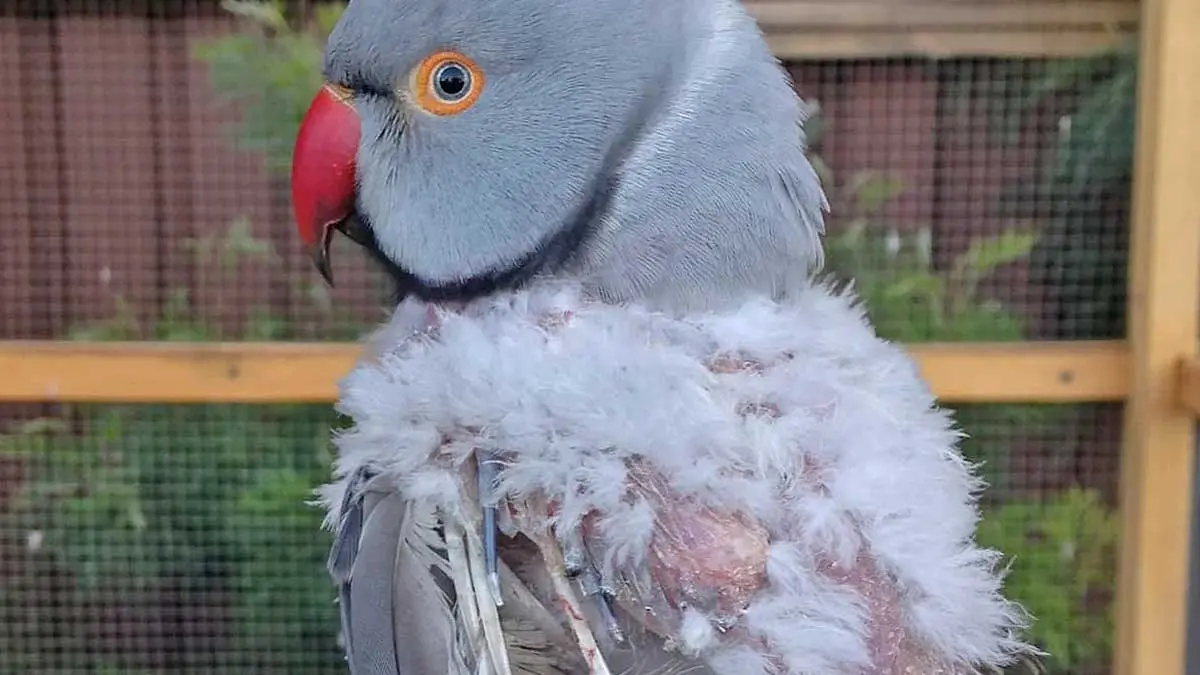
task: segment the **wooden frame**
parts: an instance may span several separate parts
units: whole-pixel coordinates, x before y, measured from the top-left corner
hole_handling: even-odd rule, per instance
[[[954,57],[1017,56],[1037,58],[1087,55],[1111,46],[1136,30],[1140,12],[1137,0],[1000,0],[968,2],[937,0],[746,0],[746,7],[756,17],[776,55],[789,60],[913,56]]]
[[[1127,400],[1121,470],[1122,539],[1118,588],[1115,669],[1116,675],[1183,675],[1186,671],[1189,565],[1196,419],[1180,404],[1180,361],[1195,357],[1200,316],[1200,192],[1195,184],[1200,174],[1200,78],[1200,3],[1195,0],[1145,0],[1142,5],[1138,114],[1133,228],[1131,242],[1129,304],[1130,388]],[[1183,375],[1194,374],[1194,361],[1184,361]]]
[[[979,34],[968,31],[927,30],[903,32],[852,30],[853,31],[766,33],[767,42],[775,53],[791,61],[909,57],[956,58],[987,57],[1066,58],[1091,55],[1120,44],[1127,33],[1114,31],[1064,31],[1060,33],[1037,31],[1007,31]]]
[[[220,343],[88,343],[82,342],[0,342],[0,373],[4,373],[0,401],[225,403],[282,402],[330,402],[336,397],[336,383],[358,358],[359,346],[352,344]],[[1128,355],[1123,342],[1096,342],[1092,343],[1034,343],[913,345],[909,348],[934,392],[944,401],[958,403],[999,402],[1073,402],[1122,400],[1128,392]]]
[[[1186,413],[1200,419],[1200,358],[1180,359],[1179,368],[1177,401]]]

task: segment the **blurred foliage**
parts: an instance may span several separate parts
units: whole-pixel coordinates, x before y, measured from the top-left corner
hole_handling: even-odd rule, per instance
[[[333,306],[328,288],[320,278],[312,275],[300,281],[293,294],[302,300],[289,316],[280,316],[266,307],[252,307],[241,317],[236,300],[248,279],[287,279],[280,258],[269,241],[255,236],[248,220],[239,217],[226,228],[202,237],[186,239],[182,244],[197,272],[196,287],[206,289],[208,295],[202,312],[195,308],[187,288],[168,288],[160,311],[156,315],[154,308],[137,306],[118,293],[112,295],[114,311],[109,317],[69,328],[68,339],[96,341],[149,340],[170,341],[239,340],[254,341],[298,340],[358,340],[371,326],[355,317],[346,309]],[[381,306],[380,319],[385,317]]]
[[[321,511],[307,505],[313,487],[327,480],[332,459],[328,438],[335,418],[328,406],[108,406],[65,411],[60,417],[30,421],[0,439],[0,464],[23,466],[24,481],[0,514],[0,534],[21,536],[24,541],[0,541],[0,550],[26,552],[19,565],[0,587],[1,622],[16,628],[0,636],[0,673],[46,672],[56,657],[45,649],[52,644],[65,665],[86,665],[89,672],[128,672],[139,667],[172,672],[339,673],[345,669],[337,641],[337,616],[331,609],[334,592],[322,564],[330,540],[320,531]],[[104,653],[105,635],[120,635],[127,653]]]
[[[1135,130],[1138,61],[1136,43],[1129,43],[1114,51],[1091,58],[1062,62],[1048,68],[1031,95],[1031,105],[1053,96],[1070,102],[1044,183],[1039,186],[1051,207],[1040,244],[1032,255],[1033,280],[1054,291],[1057,330],[1053,337],[1064,339],[1116,338],[1125,335],[1126,287]]]
[[[825,243],[828,269],[836,276],[850,280],[857,295],[865,302],[868,313],[883,338],[908,343],[940,341],[1016,341],[1024,338],[1022,320],[995,301],[978,297],[979,282],[1003,266],[1027,258],[1036,240],[1032,233],[1009,231],[995,237],[976,239],[967,251],[956,258],[949,272],[938,272],[933,265],[932,234],[928,227],[909,234],[883,228],[873,219],[882,207],[904,189],[897,179],[865,170],[853,176],[842,189],[853,201],[853,211],[843,214],[843,221]]]
[[[1037,61],[1024,59],[985,61],[986,74],[960,70],[959,62],[946,63],[949,101],[956,106],[980,105],[989,109],[995,144],[1029,143],[1021,135],[1040,126],[1038,120],[1057,120],[1056,134],[1032,141],[1049,149],[1041,159],[1044,170],[1014,183],[1000,205],[1009,217],[1039,223],[1040,239],[1030,258],[1031,280],[1049,291],[1051,333],[1040,337],[1059,339],[1113,339],[1124,335],[1126,275],[1134,148],[1138,63],[1138,40],[1132,37],[1115,47],[1088,57]]]
[[[344,10],[344,3],[322,3],[314,5],[308,15],[298,18],[287,16],[287,4],[280,0],[261,2],[242,0],[224,0],[221,4],[228,11],[243,19],[244,30],[203,43],[195,48],[193,56],[207,65],[214,88],[224,100],[236,106],[240,114],[237,138],[242,148],[263,153],[270,169],[284,174],[289,170],[293,143],[300,124],[313,97],[323,83],[321,68],[324,42]]]
[[[323,406],[111,406],[68,409],[60,416],[28,422],[0,437],[0,471],[17,471],[20,489],[0,512],[0,534],[16,539],[0,541],[0,559],[20,561],[0,577],[0,624],[14,628],[0,635],[0,673],[139,672],[303,674],[344,673],[333,587],[323,567],[330,541],[320,530],[321,511],[307,505],[314,487],[328,480],[331,464],[330,428],[338,421],[331,407]],[[201,311],[185,289],[169,289],[161,306],[140,306],[114,292],[110,317],[71,329],[71,338],[91,340],[357,340],[368,327],[335,308],[319,279],[293,290],[301,302],[285,317],[258,307],[246,312],[235,300],[250,280],[286,278],[282,257],[241,217],[223,229],[182,243],[205,297]],[[208,64],[215,88],[239,110],[238,146],[261,155],[276,172],[286,169],[298,123],[321,80],[319,67],[323,40],[342,9],[340,5],[318,5],[297,29],[285,18],[284,3],[223,2],[226,9],[245,18],[245,30],[199,45],[195,57]]]
[[[328,480],[332,458],[328,432],[336,419],[330,406],[117,406],[66,411],[61,418],[33,420],[0,440],[0,470],[7,464],[22,467],[22,489],[1,517],[0,532],[23,532],[37,543],[26,581],[0,585],[0,607],[39,607],[37,614],[22,609],[0,619],[35,637],[0,645],[0,672],[46,672],[42,652],[48,643],[64,652],[63,663],[86,663],[93,669],[144,666],[201,674],[225,667],[232,673],[341,673],[345,669],[338,646],[334,591],[323,566],[329,541],[320,534],[321,513],[306,506],[314,487]],[[185,242],[200,276],[199,285],[213,293],[206,316],[195,312],[184,291],[173,291],[160,316],[115,296],[112,317],[70,331],[72,338],[94,340],[204,340],[357,339],[367,327],[333,311],[323,285],[316,281],[301,318],[284,318],[261,310],[243,318],[226,311],[245,275],[279,263],[269,243],[252,235],[248,222],[239,219],[224,232]],[[137,638],[123,641],[129,651],[98,658],[104,614],[128,615],[121,629]],[[205,639],[196,639],[194,628],[174,624],[196,611],[214,614]],[[0,551],[29,548],[29,542],[0,542]],[[161,655],[161,663],[138,664],[149,651]],[[161,634],[139,635],[147,624],[162,626]],[[62,591],[44,588],[47,579],[61,580]]]
[[[967,250],[955,259],[947,272],[938,270],[934,264],[932,231],[928,226],[907,233],[885,223],[884,211],[890,202],[903,193],[906,187],[898,176],[870,170],[859,171],[842,181],[819,155],[828,127],[817,103],[809,103],[813,117],[805,124],[809,154],[829,198],[833,216],[825,242],[826,270],[832,277],[850,283],[863,302],[878,333],[888,340],[913,343],[943,341],[1017,341],[1025,338],[1023,320],[998,302],[981,296],[979,283],[1003,267],[1027,259],[1037,241],[1035,233],[1013,229],[991,238],[976,238]]]
[[[1045,664],[1048,673],[1102,672],[1109,664],[1114,644],[1115,627],[1112,604],[1115,594],[1119,517],[1093,492],[1072,488],[1042,503],[1016,502],[991,510],[980,526],[978,538],[981,544],[1004,552],[1014,558],[1005,585],[1007,595],[1024,606],[1035,618],[1030,638],[1048,654]]]
[[[1040,172],[1015,184],[999,205],[1012,220],[1036,224],[1039,237],[1029,255],[1030,281],[1047,292],[1045,316],[1049,330],[1033,336],[1039,339],[1083,340],[1120,338],[1125,335],[1127,274],[1137,98],[1138,42],[1133,37],[1111,50],[1079,59],[985,61],[986,75],[959,70],[959,62],[946,63],[950,94],[960,106],[975,100],[992,111],[997,143],[1021,142],[1021,134],[1048,118],[1059,122]],[[1035,615],[1032,636],[1050,655],[1045,662],[1050,673],[1102,673],[1111,670],[1117,523],[1113,510],[1094,492],[1075,490],[1053,495],[1047,502],[1021,501],[986,510],[979,539],[1013,557],[1007,589]]]

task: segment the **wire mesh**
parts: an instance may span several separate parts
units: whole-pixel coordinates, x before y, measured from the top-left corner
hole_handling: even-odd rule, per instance
[[[1101,339],[1124,336],[1125,271],[1130,205],[1136,53],[1123,49],[1086,59],[974,59],[841,61],[794,65],[791,70],[799,92],[817,113],[812,153],[823,170],[833,206],[826,245],[832,274],[854,279],[883,335],[909,341]]]
[[[317,84],[321,38],[331,15],[310,1],[284,4],[290,26],[264,27],[204,0],[82,2],[26,0],[0,8],[0,219],[0,339],[175,340],[353,340],[385,315],[385,288],[359,252],[341,240],[334,256],[336,290],[325,289],[294,241],[286,192],[288,150],[300,117]],[[0,412],[0,673],[344,673],[318,513],[303,504],[329,475],[329,407],[93,406],[69,408],[29,404]],[[833,204],[827,243],[829,272],[854,282],[882,336],[908,342],[1115,338],[1123,335],[1136,53],[1122,49],[1083,59],[847,59],[788,64],[798,91],[817,113],[808,123],[811,149]],[[1033,636],[1050,653],[1050,673],[1106,672],[1111,654],[1119,406],[984,406],[961,407],[964,447],[990,483],[979,537],[1014,559],[1009,590],[1037,615]]]
[[[0,673],[263,673],[330,674],[343,672],[333,592],[323,567],[330,540],[320,532],[321,512],[307,505],[312,487],[327,479],[331,459],[327,431],[334,421],[328,406],[258,406],[137,407],[101,406],[70,409],[22,422],[2,439],[0,461],[7,500],[0,518]]]
[[[0,673],[243,673],[327,675],[343,672],[333,591],[323,568],[330,538],[318,532],[322,513],[307,505],[312,487],[326,481],[331,458],[327,431],[335,422],[327,406],[82,406],[9,425],[0,448]],[[1007,591],[1037,616],[1033,636],[1053,654],[1051,673],[1105,673],[1111,652],[1116,526],[1114,513],[1121,406],[976,405],[959,409],[960,424],[971,433],[963,449],[992,487],[985,494],[980,540],[1013,558]]]

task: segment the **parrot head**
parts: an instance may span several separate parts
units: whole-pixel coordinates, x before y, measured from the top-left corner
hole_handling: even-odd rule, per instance
[[[646,299],[670,306],[711,305],[715,298],[748,290],[783,294],[819,265],[824,196],[803,150],[801,105],[754,23],[735,0],[589,0],[583,3],[536,0],[351,0],[327,43],[323,69],[326,82],[311,104],[296,139],[292,171],[293,208],[302,240],[329,281],[328,245],[338,230],[371,251],[396,281],[399,293],[433,301],[469,299],[516,286],[540,274],[574,275],[605,300]]]

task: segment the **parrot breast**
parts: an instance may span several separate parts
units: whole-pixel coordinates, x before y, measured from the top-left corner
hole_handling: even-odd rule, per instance
[[[592,657],[620,661],[619,639],[697,663],[717,675],[965,673],[1004,665],[1030,650],[1018,637],[1025,615],[1002,596],[999,554],[974,545],[978,482],[957,450],[958,435],[901,349],[875,337],[854,297],[815,285],[782,304],[760,297],[729,311],[675,317],[638,307],[592,302],[576,285],[548,282],[448,309],[409,299],[374,337],[364,360],[342,381],[339,408],[354,424],[337,438],[339,479],[321,491],[330,527],[343,533],[361,472],[372,474],[371,488],[403,496],[478,539],[480,506],[499,505],[505,631],[517,606],[538,605],[547,641],[568,645],[557,667],[511,672],[600,672]],[[580,594],[611,597],[611,605],[576,603],[556,569],[579,567],[577,553],[593,564],[577,582]],[[495,480],[479,483],[474,457],[484,451],[495,459]]]

